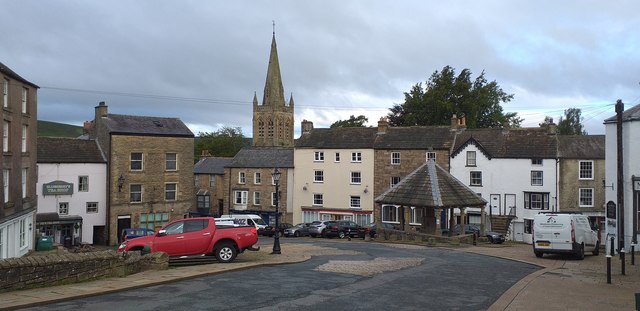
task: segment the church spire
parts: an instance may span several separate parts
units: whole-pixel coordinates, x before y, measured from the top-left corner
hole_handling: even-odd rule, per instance
[[[275,37],[275,28],[274,30],[271,47],[269,62],[266,79],[262,104],[265,106],[269,106],[273,108],[283,106],[285,102],[283,86],[281,77]]]

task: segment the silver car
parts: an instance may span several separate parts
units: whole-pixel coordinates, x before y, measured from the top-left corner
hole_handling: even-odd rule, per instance
[[[325,236],[325,232],[326,224],[331,221],[313,221],[310,226],[309,229],[309,235],[314,238],[319,236],[323,237]]]

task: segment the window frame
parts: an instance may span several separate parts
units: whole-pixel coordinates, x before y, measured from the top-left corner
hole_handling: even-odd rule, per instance
[[[312,199],[312,206],[323,206],[324,202],[324,197],[322,193],[314,193]]]
[[[361,185],[362,183],[362,175],[360,171],[352,171],[351,173],[350,180],[350,184],[355,185]]]
[[[362,152],[354,151],[355,152],[351,152],[351,163],[361,163],[362,161]]]
[[[314,170],[314,183],[324,183],[324,171],[322,170]]]
[[[544,184],[544,176],[543,171],[537,170],[532,170],[531,173],[531,178],[530,183],[531,181],[531,186],[543,186]],[[536,176],[536,174],[539,174],[539,176]]]
[[[340,163],[340,152],[335,152],[334,157],[334,162],[336,163]]]
[[[141,152],[131,152],[130,155],[130,171],[134,171],[138,172],[144,170],[144,154]],[[141,157],[138,159],[134,159],[134,155],[138,155]],[[138,166],[138,165],[135,164],[139,164],[139,169]]]
[[[476,167],[477,165],[477,155],[476,151],[466,151],[466,166],[469,167]]]
[[[99,211],[99,202],[86,202],[86,208],[85,212],[88,214],[92,214],[100,212]],[[89,205],[95,205],[95,207],[94,207]]]
[[[396,205],[391,205],[385,204],[387,205],[382,205],[381,210],[381,221],[387,223],[392,223],[399,224],[399,207]]]
[[[324,152],[322,151],[314,151],[314,162],[324,162]]]
[[[351,195],[350,198],[350,208],[355,209],[361,209],[362,207],[362,201],[360,196],[356,195]]]
[[[427,151],[425,155],[426,159],[427,162],[429,160],[432,159],[435,161],[437,161],[437,156],[436,152],[431,151]]]
[[[21,143],[21,152],[24,153],[28,152],[28,125],[23,124],[22,126]]]
[[[87,175],[79,175],[78,178],[78,192],[89,192],[89,176]]]
[[[22,199],[27,198],[27,194],[28,174],[28,168],[22,168],[21,173],[21,183]]]
[[[3,169],[3,189],[4,199],[4,203],[8,203],[10,199],[10,191],[9,193],[10,185],[10,170],[8,169]]]
[[[531,161],[531,165],[534,166],[543,166],[543,159],[539,158],[532,158]]]
[[[129,184],[129,202],[132,203],[142,203],[143,192],[143,188],[142,184]],[[140,188],[138,189],[133,190],[135,189],[134,188]]]
[[[578,180],[594,180],[594,161],[592,160],[580,160],[578,164]],[[585,177],[584,178],[583,173],[588,173],[589,177]],[[587,165],[585,164],[589,164],[588,168],[583,167],[583,165]]]
[[[482,171],[470,171],[469,187],[470,186],[478,187],[482,186],[483,182],[482,177]],[[476,175],[480,174],[479,175],[479,176]]]
[[[257,205],[257,206],[261,205],[261,192],[259,191],[254,191],[253,194],[253,205]]]
[[[396,186],[401,180],[402,179],[398,176],[391,176],[390,179],[390,188],[392,188]],[[394,183],[395,179],[397,179],[397,182]]]
[[[167,152],[169,153],[165,153],[165,170],[168,171],[178,171],[178,153],[172,152]],[[170,159],[170,155],[174,155],[174,159]],[[170,167],[170,163],[173,163],[173,168]]]
[[[242,171],[239,171],[238,174],[238,184],[246,184],[246,172]]]
[[[424,208],[412,207],[410,209],[410,215],[409,224],[412,225],[422,225],[421,219],[424,217]],[[420,211],[419,213],[416,211]]]
[[[578,201],[579,207],[588,207],[590,208],[594,207],[595,195],[595,193],[594,188],[579,188],[578,191]],[[590,195],[591,196],[587,197],[583,196],[583,191],[588,191]],[[587,199],[590,200],[590,204],[583,204],[583,199]]]
[[[197,209],[208,209],[211,207],[210,202],[210,195],[208,194],[204,194],[206,195],[196,195],[196,205]]]
[[[547,192],[524,192],[523,198],[524,200],[524,209],[537,210],[549,210],[550,205],[549,198],[550,194]],[[540,207],[532,207],[534,202],[533,200],[532,200],[534,196],[540,196],[540,200],[535,201],[536,205],[540,204]]]
[[[401,163],[401,153],[399,152],[391,152],[391,165],[400,165]]]
[[[248,191],[246,190],[235,190],[234,193],[234,205],[240,205],[244,206],[248,205]]]
[[[10,152],[10,122],[6,120],[3,120],[3,152],[6,153]]]
[[[28,88],[24,87],[22,88],[21,101],[21,112],[25,114],[27,113],[28,94]]]
[[[58,208],[57,210],[59,215],[69,215],[69,202],[58,202]]]
[[[178,183],[172,182],[168,183],[165,183],[164,192],[164,197],[165,201],[170,202],[174,202],[178,200],[177,196],[178,194]],[[175,189],[170,189],[171,186],[175,187],[173,188]]]
[[[254,172],[254,184],[259,184],[263,183],[261,181],[261,172]]]
[[[8,97],[9,83],[10,83],[9,79],[5,78],[3,80],[3,108],[8,108],[9,106],[8,101]],[[2,258],[1,256],[0,258]]]

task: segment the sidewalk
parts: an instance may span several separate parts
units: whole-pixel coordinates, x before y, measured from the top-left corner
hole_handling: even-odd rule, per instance
[[[544,268],[522,279],[508,290],[491,306],[489,310],[622,310],[635,310],[635,293],[640,292],[640,256],[636,257],[636,266],[631,266],[631,255],[627,253],[626,275],[622,277],[619,257],[612,257],[612,284],[606,284],[606,256],[587,256],[582,261],[564,257],[546,255],[542,258],[536,258],[531,250],[531,245],[515,244],[487,245],[457,248],[453,251],[468,252],[510,259],[538,265]],[[176,280],[187,279],[234,270],[245,269],[262,265],[275,265],[305,261],[316,255],[326,255],[341,252],[333,248],[324,248],[311,245],[286,243],[282,245],[282,255],[270,255],[270,250],[264,249],[257,252],[244,252],[232,264],[212,264],[176,267],[161,271],[147,271],[121,278],[111,278],[74,284],[18,291],[0,293],[0,310],[11,310],[100,294],[143,287]]]

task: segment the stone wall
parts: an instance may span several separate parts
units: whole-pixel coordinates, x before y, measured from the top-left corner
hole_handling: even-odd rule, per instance
[[[168,256],[164,253],[153,253],[141,256],[139,252],[130,252],[125,255],[112,251],[99,251],[95,252],[60,254],[54,254],[39,256],[29,256],[0,260],[0,292],[47,286],[52,286],[86,281],[108,277],[121,277],[147,270],[163,270],[168,268]]]
[[[474,244],[474,235],[470,234],[453,236],[454,237],[432,235],[413,231],[406,231],[386,229],[378,229],[377,235],[375,239],[377,241],[398,241],[411,242],[428,246],[434,246],[444,244],[452,245],[467,244]],[[476,238],[475,243],[482,241],[486,242],[486,238]]]

